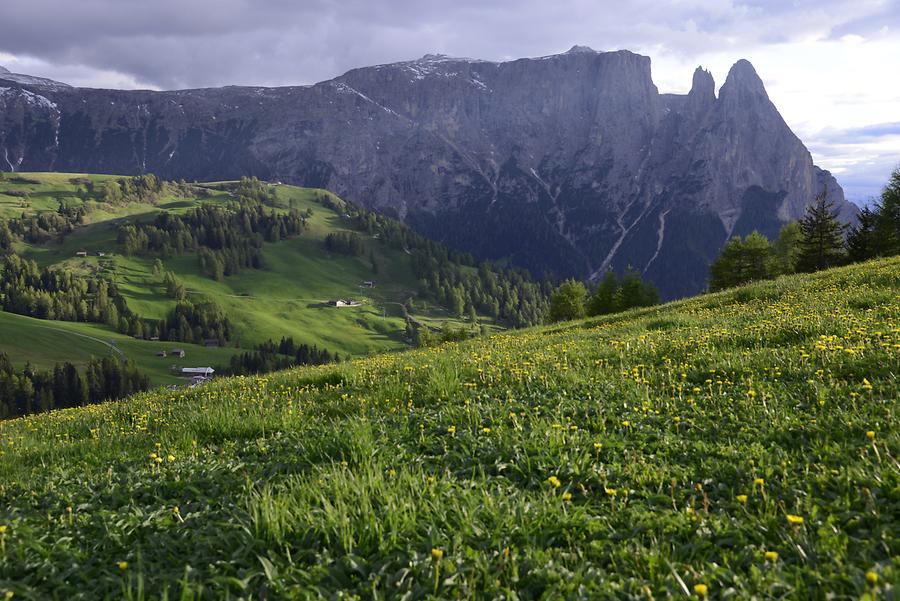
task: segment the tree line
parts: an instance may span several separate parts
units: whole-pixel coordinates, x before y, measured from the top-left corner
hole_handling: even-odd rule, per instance
[[[81,406],[121,398],[150,388],[149,378],[138,370],[134,363],[107,357],[99,359],[91,358],[82,372],[71,363],[56,364],[53,369],[40,371],[28,365],[17,371],[6,354],[0,351],[0,418],[9,418],[58,409]]]
[[[893,173],[879,200],[872,205],[861,210],[856,225],[850,228],[839,222],[832,203],[823,192],[807,207],[805,215],[799,220],[785,225],[774,242],[755,231],[743,238],[737,235],[728,241],[718,257],[710,265],[709,290],[716,291],[758,280],[772,279],[780,275],[795,273],[807,273],[855,262],[900,254],[900,168]]]
[[[324,246],[327,251],[350,256],[362,256],[365,250],[365,247],[361,238],[356,232],[336,232],[327,234],[324,241]]]
[[[165,211],[158,215],[153,222],[123,224],[118,231],[118,241],[123,247],[125,255],[139,255],[156,254],[164,258],[198,251],[201,270],[210,277],[219,280],[244,268],[261,268],[263,264],[262,249],[263,242],[277,242],[300,234],[307,226],[306,217],[296,210],[279,214],[274,208],[269,209],[253,198],[239,197],[237,201],[224,206],[204,204],[180,216]]]
[[[266,373],[290,368],[303,365],[321,365],[341,361],[339,353],[333,353],[326,349],[308,345],[304,343],[295,343],[292,337],[283,338],[277,343],[271,340],[256,346],[255,350],[232,356],[228,366],[216,368],[217,373],[224,375],[248,375]]]
[[[410,254],[413,271],[418,281],[418,291],[421,296],[448,308],[451,314],[463,316],[478,312],[492,317],[514,327],[525,327],[542,323],[548,307],[549,296],[554,286],[549,276],[538,282],[525,270],[500,267],[489,262],[476,262],[471,254],[455,251],[423,236],[405,224],[352,203],[341,204],[327,195],[321,195],[319,202],[337,212],[345,214],[361,229],[383,245]],[[377,264],[372,256],[373,271],[377,271]]]
[[[620,312],[628,309],[655,305],[659,303],[659,294],[652,282],[644,281],[635,270],[629,269],[620,277],[613,270],[607,271],[600,283],[590,292],[583,282],[571,279],[562,283],[551,296],[547,319],[549,323]]]
[[[33,261],[23,259],[16,254],[0,257],[0,307],[5,311],[40,319],[66,321],[102,323],[112,326],[122,333],[143,338],[157,337],[163,340],[200,343],[211,338],[223,345],[232,339],[233,327],[222,309],[211,301],[193,302],[185,298],[183,286],[169,273],[165,284],[181,295],[180,302],[161,320],[143,318],[130,310],[114,281],[98,275],[90,276],[67,270],[40,267]]]
[[[7,232],[0,231],[0,238],[13,236],[30,243],[40,244],[56,238],[60,239],[72,232],[77,226],[83,224],[87,210],[83,204],[78,204],[69,199],[59,199],[59,205],[56,212],[45,211],[31,214],[25,212],[18,218],[12,218],[3,227]]]
[[[104,323],[115,327],[119,325],[120,316],[129,317],[130,313],[117,289],[115,282],[99,277],[91,278],[73,271],[40,267],[33,261],[23,259],[14,253],[0,259],[0,305],[4,311],[41,319]]]

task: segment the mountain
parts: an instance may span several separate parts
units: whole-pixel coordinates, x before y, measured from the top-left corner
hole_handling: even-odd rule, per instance
[[[246,174],[329,190],[368,207],[401,218],[434,239],[484,258],[506,259],[535,271],[585,277],[633,266],[657,284],[666,299],[694,293],[704,288],[708,264],[731,235],[758,230],[773,237],[784,222],[798,218],[812,198],[825,187],[846,221],[856,214],[833,176],[815,166],[807,149],[782,119],[751,64],[743,59],[733,66],[717,96],[712,75],[698,68],[688,95],[660,94],[651,79],[650,59],[627,51],[601,52],[578,46],[563,54],[500,63],[430,54],[418,60],[356,69],[330,81],[303,87],[231,87],[163,92],[100,90],[18,82],[1,73],[0,106],[0,163],[12,170],[50,170],[130,174],[153,172],[167,178],[205,180],[232,178]]]

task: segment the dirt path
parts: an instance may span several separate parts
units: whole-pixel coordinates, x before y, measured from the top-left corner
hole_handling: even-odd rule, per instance
[[[77,332],[59,328],[56,328],[49,326],[38,325],[37,327],[63,333],[81,337],[87,339],[97,342],[111,349],[114,353],[118,354],[121,359],[125,360],[127,357],[123,351],[116,346],[114,342],[108,342],[98,338]]]

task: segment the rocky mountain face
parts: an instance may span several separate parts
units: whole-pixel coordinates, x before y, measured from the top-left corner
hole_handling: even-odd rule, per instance
[[[349,199],[403,219],[431,237],[484,258],[505,259],[539,273],[600,277],[605,270],[633,267],[655,282],[667,299],[702,291],[709,263],[730,236],[758,230],[773,237],[784,222],[798,218],[815,195],[825,187],[846,221],[856,213],[832,175],[814,166],[809,153],[776,111],[752,65],[743,59],[734,65],[717,95],[712,75],[698,68],[688,95],[660,94],[650,78],[650,59],[627,51],[601,52],[578,46],[564,54],[499,63],[431,55],[415,61],[355,69],[335,79],[307,87],[234,87],[163,92],[84,89],[0,71],[0,170],[46,170],[132,174],[151,172],[167,178],[194,180],[233,178],[243,175],[327,188]]]

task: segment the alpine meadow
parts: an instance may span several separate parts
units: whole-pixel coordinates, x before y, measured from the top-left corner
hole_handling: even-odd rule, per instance
[[[216,381],[188,391],[144,393],[121,402],[43,414],[3,423],[0,496],[3,509],[1,574],[4,588],[24,598],[590,598],[676,596],[818,598],[831,591],[842,597],[890,598],[900,569],[900,434],[896,428],[900,347],[900,260],[895,258],[747,286],[665,306],[341,364]]]
[[[900,61],[900,9],[897,2],[730,0],[726,2],[530,0],[443,3],[407,1],[32,0],[0,6],[0,601],[663,601],[900,601],[900,79],[884,73]]]

